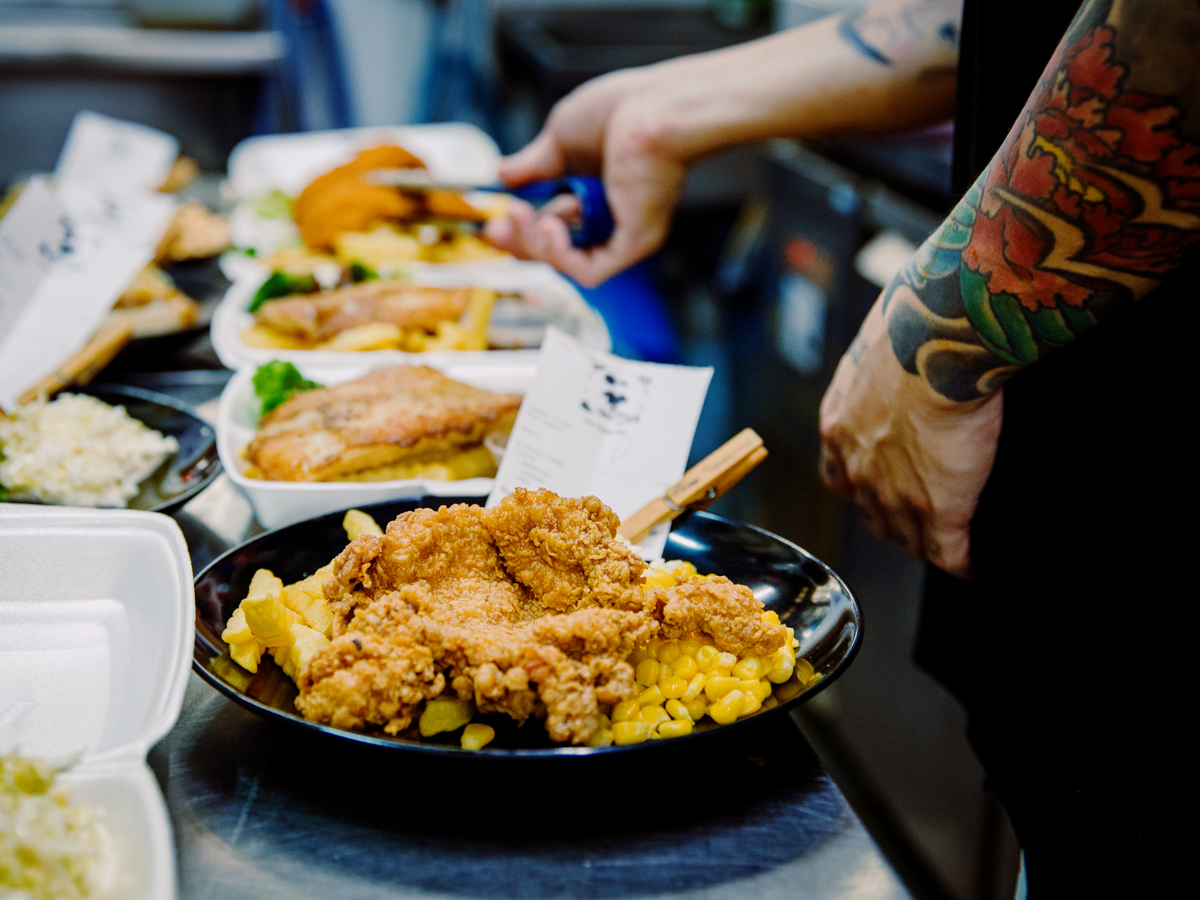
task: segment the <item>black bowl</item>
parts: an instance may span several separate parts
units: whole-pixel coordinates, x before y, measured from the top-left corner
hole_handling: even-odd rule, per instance
[[[130,386],[98,384],[80,388],[70,387],[68,392],[91,395],[108,404],[124,406],[130,416],[162,434],[176,438],[180,449],[165,461],[139,485],[139,492],[127,504],[128,509],[168,513],[180,507],[211,483],[221,472],[214,430],[187,406],[166,395]]]
[[[219,638],[228,618],[247,593],[250,581],[257,568],[269,568],[287,584],[307,576],[330,561],[347,544],[340,511],[264,533],[216,558],[195,578],[196,626],[193,667],[204,680],[241,705],[269,719],[348,740],[417,753],[466,756],[553,757],[624,753],[694,742],[718,732],[724,734],[763,717],[776,716],[814,696],[847,668],[861,643],[862,622],[858,604],[844,583],[825,565],[796,545],[760,528],[701,512],[687,513],[676,520],[664,551],[665,558],[691,561],[700,572],[722,574],[750,588],[767,609],[776,611],[783,623],[793,628],[801,644],[798,655],[808,660],[818,678],[806,683],[797,675],[774,689],[777,705],[721,727],[706,718],[690,736],[607,748],[572,747],[552,743],[539,723],[532,720],[522,727],[500,714],[475,717],[495,727],[497,737],[481,752],[461,750],[456,732],[425,739],[343,730],[307,721],[294,709],[297,688],[266,654],[253,677],[230,661],[227,645]],[[421,500],[395,501],[363,507],[382,524],[409,510],[457,502],[472,502],[472,498],[428,498]]]

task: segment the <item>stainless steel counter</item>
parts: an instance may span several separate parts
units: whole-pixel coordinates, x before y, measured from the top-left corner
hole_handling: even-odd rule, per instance
[[[568,759],[526,764],[489,760],[487,755],[449,761],[413,759],[403,753],[351,744],[260,719],[217,693],[192,674],[179,723],[149,756],[169,804],[178,852],[181,895],[186,900],[300,898],[624,898],[641,897],[736,898],[904,898],[908,895],[792,721],[782,717],[696,749],[626,759]],[[198,570],[224,548],[259,530],[247,503],[224,476],[177,514]]]

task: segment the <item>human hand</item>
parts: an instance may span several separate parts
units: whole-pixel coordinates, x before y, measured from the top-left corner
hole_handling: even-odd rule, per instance
[[[966,403],[953,402],[933,391],[922,377],[906,372],[898,362],[887,333],[881,302],[875,303],[852,346],[840,362],[820,407],[821,475],[828,488],[853,500],[861,509],[867,529],[880,538],[897,540],[910,557],[922,558],[961,578],[970,575],[969,524],[994,460],[1002,422],[1001,392]]]
[[[568,224],[579,208],[570,196],[558,197],[537,211],[524,201],[512,201],[506,216],[488,221],[485,234],[493,244],[519,257],[546,261],[582,284],[592,287],[649,255],[664,242],[686,171],[686,164],[667,151],[661,138],[667,122],[651,91],[646,91],[650,70],[636,69],[613,73],[587,83],[556,105],[541,133],[530,145],[501,163],[500,175],[505,184],[515,188],[532,181],[554,178],[566,173],[602,174],[614,223],[614,231],[606,245],[584,249],[572,247]]]

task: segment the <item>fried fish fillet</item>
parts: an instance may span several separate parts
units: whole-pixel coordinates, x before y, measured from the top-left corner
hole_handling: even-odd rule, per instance
[[[348,329],[371,323],[390,323],[404,329],[419,328],[434,332],[439,322],[460,320],[468,306],[470,289],[417,286],[401,280],[381,279],[320,293],[294,295],[265,303],[255,314],[256,323],[287,335],[315,341],[327,340]]]
[[[247,448],[246,457],[265,479],[289,481],[328,481],[407,461],[428,460],[481,443],[487,433],[512,424],[521,400],[517,395],[498,394],[456,382],[427,367],[402,366],[377,371],[341,385],[299,393],[262,418],[257,435]]]

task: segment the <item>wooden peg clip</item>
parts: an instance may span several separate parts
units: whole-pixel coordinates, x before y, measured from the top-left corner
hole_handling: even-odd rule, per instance
[[[657,525],[675,518],[688,508],[704,509],[721,496],[766,458],[767,452],[759,435],[748,427],[688,470],[680,481],[671,487],[664,496],[656,499],[626,519],[617,532],[633,543],[637,543]]]

